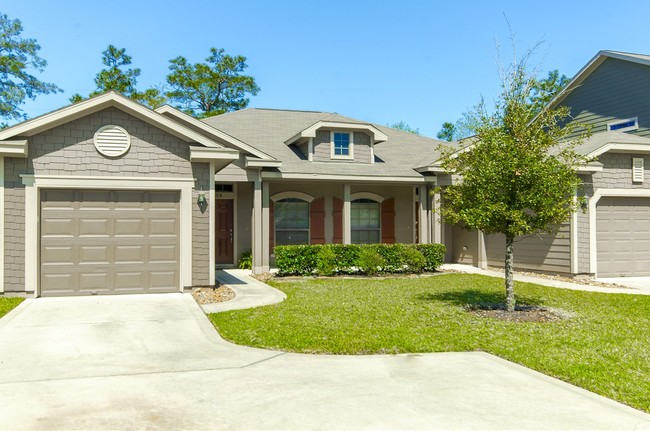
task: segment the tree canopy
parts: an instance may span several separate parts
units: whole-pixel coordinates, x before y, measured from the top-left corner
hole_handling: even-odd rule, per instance
[[[232,56],[225,53],[224,49],[211,48],[209,57],[202,63],[191,64],[185,57],[179,56],[171,60],[169,68],[171,73],[167,75],[167,83],[171,89],[165,95],[180,108],[197,117],[207,117],[245,108],[249,102],[248,94],[256,95],[260,89],[252,76],[244,75],[243,71],[247,68],[246,57],[240,55]]]
[[[418,128],[413,128],[403,121],[398,122],[388,126],[389,127],[417,135],[421,134],[420,133]]]
[[[540,97],[548,98],[556,90],[549,90],[527,72],[525,60],[512,65],[505,75],[502,84],[502,91],[493,109],[488,109],[483,100],[472,114],[474,121],[471,128],[474,136],[463,151],[456,146],[442,146],[442,165],[445,170],[462,178],[459,182],[443,189],[445,204],[440,212],[448,223],[463,223],[468,229],[478,229],[487,234],[504,234],[506,239],[505,261],[506,275],[506,304],[509,311],[514,310],[515,302],[512,276],[514,239],[521,236],[553,231],[554,227],[568,220],[570,215],[580,205],[575,193],[580,184],[576,171],[577,167],[587,161],[573,149],[587,134],[574,138],[577,125],[572,122],[562,128],[562,121],[570,115],[567,107],[540,109],[539,104]]]
[[[560,75],[558,69],[549,71],[546,78],[541,79],[531,76],[530,81],[531,90],[527,100],[535,114],[539,113],[550,101],[556,95],[568,84],[569,78],[565,75]],[[463,139],[473,135],[474,133],[476,119],[473,111],[463,112],[462,117],[454,123],[445,121],[437,135],[438,139],[449,141],[454,141]]]
[[[25,115],[20,108],[27,98],[34,100],[39,95],[62,91],[55,84],[44,82],[28,72],[32,69],[42,73],[47,65],[47,61],[37,55],[40,46],[35,39],[21,37],[23,30],[21,20],[9,18],[6,14],[0,13],[0,118],[8,121],[25,119]],[[0,127],[7,124],[0,123]]]
[[[102,52],[102,63],[105,67],[96,75],[95,80],[96,89],[89,94],[88,98],[110,91],[114,91],[154,108],[164,104],[165,98],[159,89],[153,87],[141,92],[137,88],[137,79],[141,73],[140,68],[129,68],[128,66],[132,64],[132,57],[126,54],[126,48],[120,49],[109,43],[108,48]],[[70,98],[71,102],[76,103],[86,98],[77,93]]]

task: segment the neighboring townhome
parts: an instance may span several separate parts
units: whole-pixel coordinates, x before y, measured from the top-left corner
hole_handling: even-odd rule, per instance
[[[550,102],[551,106],[566,106],[570,108],[572,120],[592,126],[592,136],[575,150],[594,160],[579,169],[578,174],[585,185],[582,192],[587,199],[586,211],[575,213],[567,223],[561,226],[555,236],[543,235],[526,237],[515,244],[515,268],[599,277],[650,276],[650,178],[645,173],[649,167],[650,141],[650,56],[609,51],[601,51],[571,80],[567,87]],[[502,236],[484,236],[479,233],[454,227],[451,241],[446,241],[452,252],[452,260],[479,266],[503,266],[505,242]]]
[[[414,170],[424,158],[436,157],[436,140],[327,113],[250,109],[199,121],[167,105],[155,111],[117,94],[107,93],[16,125],[0,131],[0,221],[0,293],[51,296],[182,291],[191,286],[215,284],[215,267],[236,265],[241,254],[252,250],[255,273],[268,271],[273,261],[273,246],[278,244],[443,242],[440,223],[434,222],[431,209],[436,201],[429,193],[438,182],[435,174]]]

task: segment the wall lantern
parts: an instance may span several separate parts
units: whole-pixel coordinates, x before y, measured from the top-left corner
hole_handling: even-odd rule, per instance
[[[207,201],[205,195],[205,193],[199,193],[197,202],[199,206],[203,206],[207,205]]]

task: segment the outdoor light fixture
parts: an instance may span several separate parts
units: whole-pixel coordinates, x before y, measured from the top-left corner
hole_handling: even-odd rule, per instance
[[[205,193],[199,193],[198,197],[198,201],[197,202],[199,206],[202,206],[207,204],[207,199],[206,201]]]

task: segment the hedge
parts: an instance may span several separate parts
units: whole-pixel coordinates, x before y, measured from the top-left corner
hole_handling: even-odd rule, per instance
[[[361,245],[353,244],[329,244],[325,245],[306,245],[278,246],[274,248],[275,256],[275,264],[278,269],[278,275],[284,276],[291,275],[322,275],[327,276],[341,274],[364,274],[371,275],[385,273],[418,273],[435,271],[443,263],[445,248],[443,244],[365,244]]]

